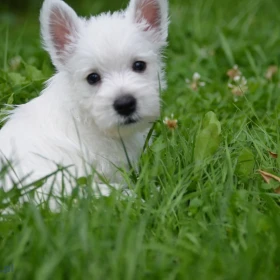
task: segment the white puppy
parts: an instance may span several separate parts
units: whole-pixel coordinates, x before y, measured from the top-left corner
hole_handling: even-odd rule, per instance
[[[58,166],[68,166],[74,177],[86,176],[93,168],[113,183],[119,183],[121,179],[117,172],[119,168],[127,168],[128,163],[124,146],[132,163],[137,161],[143,147],[147,132],[159,115],[160,107],[159,87],[164,85],[163,65],[161,61],[161,51],[166,44],[168,24],[168,9],[167,0],[131,0],[128,8],[124,11],[103,14],[87,19],[81,18],[66,4],[60,0],[45,0],[41,12],[41,31],[45,48],[49,53],[57,72],[47,83],[47,87],[40,96],[13,110],[0,132],[0,156],[2,166],[9,162],[13,167],[2,183],[5,190],[9,190],[16,183],[23,186],[41,178],[57,170]],[[55,184],[44,184],[40,191],[47,194],[50,190],[50,185],[54,186],[53,192],[58,195],[62,189],[62,181],[57,177]],[[75,183],[65,184],[66,192],[70,193]]]

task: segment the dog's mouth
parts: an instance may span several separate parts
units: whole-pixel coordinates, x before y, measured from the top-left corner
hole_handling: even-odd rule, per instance
[[[141,121],[139,120],[141,120],[139,116],[135,115],[131,116],[128,116],[124,118],[123,119],[120,123],[121,126],[127,126],[135,124],[139,122]]]
[[[140,124],[144,125],[145,124],[151,124],[155,122],[157,118],[158,117],[149,117],[145,118],[138,116],[140,115],[134,114],[136,115],[126,117],[122,119],[119,123],[119,126],[122,127],[126,127],[135,125]]]
[[[129,125],[137,123],[139,120],[140,119],[130,118],[126,118],[123,123],[123,125]]]

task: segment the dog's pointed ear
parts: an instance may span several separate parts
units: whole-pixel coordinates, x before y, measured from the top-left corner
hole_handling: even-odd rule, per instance
[[[131,0],[128,9],[133,21],[140,25],[141,28],[145,31],[154,31],[155,39],[164,43],[165,43],[167,39],[169,19],[168,18],[168,0]]]
[[[72,8],[71,8],[65,3],[61,0],[45,0],[40,14],[41,30],[41,36],[42,36],[45,49],[49,52],[53,63],[59,71],[64,66],[68,59],[75,50],[75,45],[78,39],[79,30],[81,21]]]

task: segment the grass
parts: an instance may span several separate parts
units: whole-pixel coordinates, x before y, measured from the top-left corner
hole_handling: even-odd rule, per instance
[[[0,226],[0,279],[212,279],[280,279],[279,240],[280,232],[279,183],[272,181],[268,185],[259,174],[258,169],[279,175],[280,160],[271,156],[268,151],[280,153],[279,139],[280,79],[279,71],[270,80],[265,77],[268,66],[280,64],[280,9],[278,0],[222,0],[171,1],[170,43],[166,52],[168,89],[163,94],[162,118],[173,113],[178,122],[177,129],[169,129],[161,120],[155,125],[156,136],[153,143],[142,156],[139,165],[141,171],[135,183],[126,175],[129,186],[135,189],[138,196],[119,199],[118,192],[98,200],[90,194],[79,199],[75,193],[66,202],[65,209],[58,213],[52,213],[46,209],[30,204],[26,204],[16,209],[15,214],[1,217]],[[28,16],[2,12],[0,16],[3,20],[0,26],[0,103],[17,104],[26,102],[39,94],[43,83],[54,72],[48,56],[40,47],[38,12]],[[241,96],[234,95],[228,83],[233,83],[226,74],[236,63],[249,84]],[[89,6],[94,12],[109,8],[102,2],[95,0],[96,4],[80,7],[80,12],[86,16]],[[200,86],[195,90],[191,79],[196,71],[201,75],[199,82],[205,82],[205,86]],[[0,201],[4,200],[8,195],[0,191]],[[13,271],[4,273],[5,266],[11,266]],[[79,10],[79,2],[73,6]],[[21,64],[17,59],[21,56]]]

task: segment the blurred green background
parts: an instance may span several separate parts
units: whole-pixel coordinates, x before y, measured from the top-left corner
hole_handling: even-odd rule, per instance
[[[113,10],[118,9],[124,4],[128,2],[127,0],[118,0],[104,1],[94,0],[92,1],[88,0],[80,1],[70,0],[65,2],[69,3],[76,11],[88,13],[90,8],[97,9],[98,12],[103,10],[107,10],[108,8]],[[43,0],[29,0],[25,1],[19,0],[1,0],[0,6],[2,11],[3,10],[19,13],[30,12],[32,12],[38,10],[41,6],[43,2]]]

